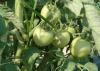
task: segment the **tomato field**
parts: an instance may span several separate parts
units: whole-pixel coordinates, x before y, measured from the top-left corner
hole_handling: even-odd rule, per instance
[[[0,71],[100,71],[100,0],[0,0]]]

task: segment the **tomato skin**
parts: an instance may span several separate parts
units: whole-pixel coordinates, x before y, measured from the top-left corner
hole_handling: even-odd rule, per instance
[[[49,45],[53,40],[54,35],[53,34],[51,31],[47,31],[42,28],[42,27],[39,26],[35,28],[33,35],[33,39],[36,45],[40,46],[41,47]]]
[[[53,14],[49,11],[47,3],[46,6],[45,4],[41,11],[41,15],[45,18],[47,18]]]
[[[98,67],[95,63],[89,62],[87,62],[84,66],[85,69],[86,67],[87,71],[99,71],[98,68]]]
[[[70,34],[75,34],[76,32],[75,28],[71,27],[68,27],[68,32],[72,33]]]
[[[70,39],[70,34],[66,31],[61,31],[63,32],[59,32],[55,35],[53,43],[54,46],[59,48],[63,48],[69,43]]]
[[[61,16],[60,10],[54,5],[52,4],[45,4],[42,9],[41,11],[41,15],[45,18],[49,20],[51,22],[56,23]]]
[[[89,55],[91,48],[91,46],[89,42],[85,40],[80,37],[76,37],[72,42],[71,45],[71,54],[76,57],[81,57],[79,58],[84,57],[88,55]]]

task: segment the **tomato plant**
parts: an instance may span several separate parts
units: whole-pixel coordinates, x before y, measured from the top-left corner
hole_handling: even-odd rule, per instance
[[[0,71],[100,71],[100,21],[100,4],[99,0],[0,0]]]

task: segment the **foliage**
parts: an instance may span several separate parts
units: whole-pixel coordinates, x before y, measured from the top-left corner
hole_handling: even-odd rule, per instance
[[[100,32],[100,24],[100,1],[98,0],[27,0],[1,0],[0,3],[0,71],[99,71],[100,69],[100,36],[99,38]]]

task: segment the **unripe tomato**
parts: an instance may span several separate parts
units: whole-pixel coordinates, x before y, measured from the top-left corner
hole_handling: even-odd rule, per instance
[[[87,71],[99,71],[98,68],[98,67],[95,63],[89,62],[87,62],[84,66],[84,70]]]
[[[53,44],[55,47],[62,48],[68,44],[70,40],[70,36],[68,32],[66,31],[60,31],[62,32],[58,32],[55,36],[54,39]]]
[[[49,7],[46,3],[46,5],[44,5],[41,11],[41,15],[45,18],[51,17],[52,15],[52,14],[49,9]]]
[[[80,37],[77,37],[72,41],[71,46],[71,54],[76,57],[81,57],[79,58],[87,56],[90,52],[91,48],[91,46],[89,42],[85,40]]]
[[[45,5],[44,5],[41,11],[41,15],[45,18],[49,20],[51,22],[55,22],[56,20],[56,23],[61,16],[60,10],[54,5],[52,4],[47,4]]]
[[[70,34],[75,34],[76,32],[75,28],[71,27],[68,27],[68,32],[72,33]]]
[[[33,35],[33,39],[36,45],[40,46],[41,47],[49,45],[53,40],[53,33],[50,31],[45,30],[41,27],[39,26],[35,28]]]

